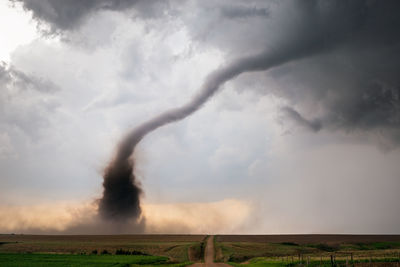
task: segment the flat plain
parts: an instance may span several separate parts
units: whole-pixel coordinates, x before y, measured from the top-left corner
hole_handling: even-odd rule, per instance
[[[238,267],[271,266],[284,266],[288,267],[297,266],[357,266],[361,267],[384,266],[400,267],[400,235],[218,235],[214,236],[200,235],[34,235],[9,234],[0,236],[0,266],[146,266],[156,266],[173,267],[188,266],[194,263],[198,266],[225,266],[229,265]],[[211,252],[205,253],[211,247],[215,258],[204,261],[205,254],[211,255]]]

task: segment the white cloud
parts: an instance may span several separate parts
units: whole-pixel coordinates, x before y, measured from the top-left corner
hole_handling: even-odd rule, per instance
[[[20,4],[16,3],[11,4],[11,2],[5,1],[0,2],[0,61],[10,62],[10,54],[20,45],[24,45],[39,37],[36,30],[36,23],[33,22],[30,15],[24,12]]]

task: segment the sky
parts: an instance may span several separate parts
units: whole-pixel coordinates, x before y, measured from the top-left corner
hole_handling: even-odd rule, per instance
[[[0,219],[0,233],[220,233],[249,234],[312,233],[400,234],[400,149],[400,22],[398,1],[333,1],[323,0],[301,1],[250,1],[106,0],[8,0],[0,2]],[[216,89],[193,113],[181,120],[164,125],[147,134],[134,149],[135,177],[142,189],[140,218],[126,222],[103,221],[98,216],[98,204],[103,192],[103,174],[123,138],[136,127],[166,111],[184,106],[211,87]]]

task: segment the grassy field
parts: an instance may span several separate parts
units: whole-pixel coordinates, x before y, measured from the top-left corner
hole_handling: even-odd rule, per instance
[[[71,263],[67,266],[110,266],[114,264],[120,264],[120,266],[135,266],[134,263],[143,266],[146,262],[151,265],[158,264],[164,264],[161,266],[184,266],[189,262],[201,261],[203,256],[201,249],[203,241],[206,236],[202,235],[108,235],[102,236],[66,235],[62,236],[52,235],[0,235],[0,266],[43,266],[39,263],[45,261],[44,266],[58,266],[62,265],[66,262]],[[7,261],[19,263],[16,265],[5,265]],[[117,254],[135,254],[133,255],[115,255]],[[19,259],[15,262],[13,259]]]
[[[336,265],[346,266],[346,262],[361,266],[366,264],[373,265],[380,265],[383,261],[395,267],[400,260],[400,236],[380,236],[364,235],[360,236],[352,235],[281,235],[265,236],[217,236],[215,241],[216,255],[216,261],[227,262],[234,266],[296,266],[300,265],[317,266],[332,266],[332,262]]]
[[[60,266],[97,266],[101,267],[110,266],[152,266],[156,265],[162,267],[176,267],[185,266],[189,263],[185,263],[167,264],[168,258],[156,256],[124,255],[84,255],[62,254],[18,254],[0,253],[0,266],[10,267],[47,266],[53,267]]]

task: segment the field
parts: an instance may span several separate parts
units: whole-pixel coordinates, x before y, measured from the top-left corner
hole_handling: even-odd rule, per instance
[[[201,261],[203,257],[203,241],[206,236],[202,235],[107,235],[103,236],[87,235],[65,235],[61,236],[53,235],[0,235],[0,266],[42,266],[39,262],[46,262],[45,266],[61,266],[68,262],[68,266],[113,266],[117,264],[121,266],[136,266],[134,264],[138,264],[141,266],[151,266],[156,264],[162,266],[184,266],[191,262]]]
[[[396,267],[400,259],[400,236],[382,235],[377,236],[371,235],[263,235],[245,236],[238,235],[226,236],[220,235],[215,238],[216,261],[223,262],[227,262],[234,266],[293,266],[300,265],[319,266],[346,265],[352,264],[361,266],[368,264],[368,266],[381,265],[383,261],[388,266],[392,265]]]
[[[207,235],[60,235],[0,235],[0,266],[93,266],[147,266],[176,267],[187,266],[193,263],[203,261]],[[356,266],[360,267],[385,266],[400,267],[400,236],[391,235],[265,235],[216,235],[208,244],[214,253],[216,262],[223,262],[236,267],[256,267],[267,266],[271,267],[318,266]]]
[[[168,264],[167,262],[168,258],[156,256],[120,255],[84,255],[62,254],[18,254],[0,253],[0,266],[14,267],[37,266],[58,266],[91,266],[95,267],[110,266],[154,266],[154,265],[166,267],[175,267],[186,266],[187,263]]]

